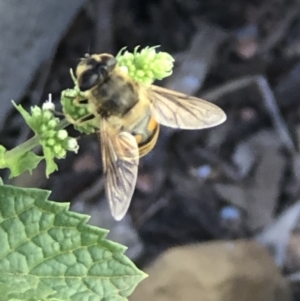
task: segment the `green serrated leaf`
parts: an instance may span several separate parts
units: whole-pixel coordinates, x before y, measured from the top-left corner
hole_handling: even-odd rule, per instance
[[[103,300],[108,301],[116,300],[123,301],[130,295],[138,283],[147,276],[134,265],[124,254],[125,247],[105,239],[107,231],[102,229],[87,225],[88,216],[68,211],[69,204],[57,203],[48,201],[49,192],[44,190],[18,188],[10,186],[0,186],[0,301],[13,299],[28,300],[40,300],[59,299],[67,301]]]
[[[9,168],[11,172],[10,174],[10,178],[12,178],[18,176],[24,172],[28,170],[31,175],[33,169],[35,169],[39,163],[43,158],[42,156],[38,156],[34,153],[30,151],[29,151],[25,153],[21,153],[18,155],[10,157],[5,157],[6,150],[1,144],[0,147],[0,168]]]
[[[50,174],[59,169],[58,168],[58,167],[54,160],[53,152],[47,147],[43,146],[44,156],[46,164],[46,177],[48,178]]]
[[[28,170],[31,175],[33,169],[35,169],[39,163],[44,157],[43,156],[39,156],[34,153],[30,151],[30,152],[25,153],[19,157],[18,158],[14,158],[14,161],[9,164],[10,172],[11,170],[10,177],[11,178],[18,176]]]
[[[31,116],[22,106],[23,105],[17,105],[13,100],[12,102],[14,106],[19,112],[25,120],[28,125],[30,126],[31,125],[31,121],[32,117]]]
[[[4,157],[5,151],[6,153],[6,148],[4,146],[0,145],[0,168],[6,168],[6,161]]]

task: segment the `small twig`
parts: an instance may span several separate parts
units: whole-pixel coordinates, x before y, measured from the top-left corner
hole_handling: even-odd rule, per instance
[[[139,229],[142,225],[146,223],[146,221],[150,219],[152,217],[158,212],[162,209],[166,207],[168,203],[169,202],[168,197],[165,196],[160,198],[157,201],[148,208],[147,209],[138,219],[136,223],[136,228]]]
[[[261,94],[263,97],[265,106],[270,113],[274,126],[276,129],[283,143],[287,148],[292,153],[296,151],[295,146],[290,135],[289,134],[287,127],[280,113],[276,102],[275,97],[265,77],[261,76],[257,76],[257,85]]]
[[[201,88],[203,82],[210,67],[214,60],[215,54],[223,40],[227,37],[227,34],[220,29],[209,25],[202,24],[201,29],[195,36],[188,51],[185,54],[182,63],[176,71],[175,69],[173,76],[167,81],[166,88],[173,89],[192,95]]]
[[[286,147],[289,152],[295,152],[295,146],[291,137],[289,134],[287,127],[281,115],[274,95],[265,77],[261,75],[254,76],[250,76],[242,78],[237,80],[231,81],[211,91],[209,91],[203,94],[203,98],[210,100],[214,102],[220,98],[224,95],[234,91],[242,89],[254,84],[257,88],[264,101],[264,107],[265,107],[282,142]]]
[[[73,210],[76,206],[78,210],[78,206],[84,206],[84,205],[81,200],[85,200],[85,203],[99,195],[104,191],[104,179],[102,176],[95,181],[88,187],[83,191],[78,194],[72,201],[72,205],[71,206]]]
[[[200,96],[204,98],[211,101],[215,101],[222,97],[222,96],[230,93],[234,91],[243,89],[256,82],[257,78],[257,76],[247,76],[239,79],[230,81],[220,86],[209,91],[205,92]]]
[[[289,27],[296,17],[298,17],[300,9],[299,3],[297,3],[289,9],[285,16],[274,29],[268,37],[264,38],[264,39],[259,48],[258,53],[260,55],[264,54],[268,52],[279,42],[280,42],[288,30]]]

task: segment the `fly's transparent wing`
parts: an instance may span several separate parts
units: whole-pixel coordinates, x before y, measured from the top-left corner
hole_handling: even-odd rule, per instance
[[[125,215],[130,204],[135,187],[138,173],[139,153],[137,142],[131,134],[126,132],[121,132],[117,133],[109,128],[109,124],[105,119],[101,119],[100,132],[102,156],[104,175],[106,179],[105,186],[106,195],[108,200],[113,217],[117,220],[121,220]]]
[[[187,129],[201,129],[213,127],[223,123],[226,119],[226,115],[223,110],[214,104],[207,101],[178,92],[153,85],[148,88],[148,95],[152,104],[152,112],[153,116],[160,124],[174,128]]]

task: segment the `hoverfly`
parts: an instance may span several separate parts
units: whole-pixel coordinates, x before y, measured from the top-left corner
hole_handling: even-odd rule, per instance
[[[121,220],[128,210],[135,187],[137,179],[139,159],[153,149],[157,141],[160,128],[160,124],[169,127],[183,129],[203,129],[219,125],[226,120],[226,115],[222,109],[208,101],[154,85],[144,85],[135,81],[118,65],[115,57],[107,53],[101,54],[86,55],[80,62],[76,69],[76,77],[80,90],[85,94],[94,116],[99,117],[100,136],[106,194],[113,217],[117,220]]]

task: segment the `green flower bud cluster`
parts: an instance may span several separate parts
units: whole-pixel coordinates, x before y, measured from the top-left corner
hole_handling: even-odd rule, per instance
[[[156,52],[156,48],[160,46],[147,47],[138,52],[139,46],[137,46],[132,53],[125,51],[124,47],[118,54],[116,58],[117,58],[119,66],[126,70],[130,76],[132,78],[138,82],[146,84],[152,84],[156,80],[160,80],[171,75],[174,64],[174,58],[169,54],[165,52]]]
[[[80,122],[80,120],[90,114],[89,110],[88,105],[76,105],[74,104],[75,96],[72,100],[67,94],[63,94],[61,98],[62,108],[63,106],[63,112],[65,116],[68,121],[69,122],[74,125],[74,128],[80,132],[87,134],[91,134],[91,133],[95,132],[95,127],[98,127],[91,122]],[[65,90],[63,93],[66,92]]]
[[[74,89],[67,89],[62,92],[61,97],[61,101],[64,115],[69,123],[73,124],[75,129],[82,133],[89,134],[94,133],[96,128],[98,128],[99,122],[97,123],[95,120],[83,122],[80,120],[91,114],[88,104],[83,104],[77,105],[78,101],[76,100],[82,100],[86,99],[84,93],[79,90],[78,84],[75,76],[72,69],[70,71],[71,77],[74,83]]]
[[[39,107],[35,106],[31,108],[31,115],[27,113],[26,120],[28,124],[34,132],[38,135],[41,145],[53,154],[53,157],[60,158],[64,158],[67,151],[72,151],[77,153],[78,149],[78,145],[76,139],[69,137],[67,131],[62,129],[58,130],[58,126],[60,121],[59,119],[55,117],[52,111],[47,109],[42,109]]]

